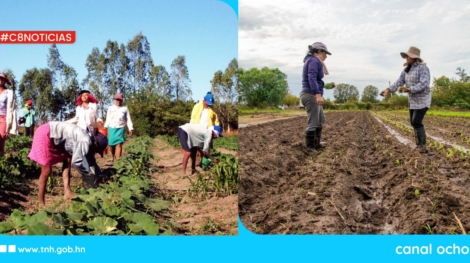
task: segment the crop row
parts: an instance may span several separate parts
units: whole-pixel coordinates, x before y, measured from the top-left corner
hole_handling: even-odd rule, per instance
[[[128,154],[115,162],[112,168],[112,175],[109,182],[101,184],[95,189],[80,189],[80,194],[73,198],[71,204],[62,211],[48,209],[34,213],[27,213],[15,210],[6,221],[0,223],[0,233],[13,234],[42,235],[147,235],[171,234],[173,228],[180,225],[163,219],[163,213],[169,206],[169,202],[152,197],[151,187],[154,183],[150,179],[152,171],[150,163],[153,156],[149,150],[153,143],[149,137],[139,137],[128,144],[126,149]]]

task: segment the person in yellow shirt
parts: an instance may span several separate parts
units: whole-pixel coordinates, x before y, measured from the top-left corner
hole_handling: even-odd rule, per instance
[[[217,114],[212,107],[214,103],[214,95],[209,91],[205,96],[203,100],[199,101],[193,108],[191,115],[190,124],[199,124],[205,127],[205,128],[209,128],[215,126],[220,126],[219,120]],[[198,152],[199,159],[198,166],[201,166],[203,160],[203,156]],[[210,150],[213,146],[212,140],[210,143]]]
[[[212,93],[208,92],[204,98],[204,99],[197,103],[193,108],[191,115],[190,123],[195,124],[200,124],[208,128],[214,126],[220,126],[219,122],[218,117],[216,113],[212,107],[214,103],[214,97]]]

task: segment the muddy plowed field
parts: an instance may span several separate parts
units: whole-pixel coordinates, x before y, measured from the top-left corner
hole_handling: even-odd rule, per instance
[[[433,233],[459,234],[470,230],[470,157],[464,154],[449,156],[442,151],[430,147],[430,154],[421,154],[412,147],[414,143],[411,133],[401,130],[377,116],[367,112],[332,112],[326,114],[327,122],[323,130],[323,141],[327,141],[328,145],[319,156],[313,157],[305,151],[304,134],[307,116],[271,122],[240,129],[239,140],[240,181],[239,206],[240,218],[246,228],[257,233],[287,233],[291,234],[318,233],[350,233],[367,234],[412,233],[418,234]],[[437,131],[439,123],[428,124],[424,125],[434,125]],[[391,133],[390,128],[396,130],[396,134]],[[403,138],[409,142],[404,144]]]

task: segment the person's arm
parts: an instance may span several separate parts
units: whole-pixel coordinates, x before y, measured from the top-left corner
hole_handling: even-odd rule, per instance
[[[106,118],[104,125],[104,128],[108,128],[108,127],[110,123],[111,118],[111,114],[110,110],[112,106],[110,106],[107,111]]]
[[[379,94],[385,97],[390,92],[396,92],[399,86],[403,86],[405,83],[405,73],[403,70],[399,77],[397,81],[388,88],[387,88]]]
[[[76,107],[76,113],[74,117],[64,122],[68,123],[77,124],[79,119],[80,109],[80,107]]]
[[[88,153],[90,146],[90,144],[84,141],[85,142],[79,142],[74,145],[73,153],[72,155],[71,164],[78,170],[80,174],[84,174],[86,175],[90,173],[90,165],[86,157]]]
[[[129,109],[130,108],[126,107],[126,120],[130,135],[134,134],[133,133],[133,125],[130,114]]]
[[[418,70],[419,76],[419,82],[415,85],[411,86],[409,89],[410,93],[416,93],[420,92],[424,90],[430,86],[430,74],[429,70],[427,66],[421,65],[423,66],[419,66]]]
[[[308,63],[307,67],[307,71],[310,88],[310,90],[316,94],[320,94],[320,89],[318,85],[317,79],[319,70],[319,63],[317,63],[315,59],[311,58],[307,63]]]

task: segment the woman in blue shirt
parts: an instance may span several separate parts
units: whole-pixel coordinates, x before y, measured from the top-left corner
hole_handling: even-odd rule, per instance
[[[307,149],[314,155],[318,155],[320,148],[324,147],[327,144],[319,142],[321,139],[322,127],[325,122],[325,116],[323,112],[323,98],[322,100],[324,86],[323,77],[329,74],[324,61],[330,53],[327,49],[326,45],[320,42],[316,42],[308,46],[309,50],[308,54],[304,57],[304,62],[302,78],[302,91],[300,94],[300,99],[302,104],[307,112],[307,127],[305,135]]]

